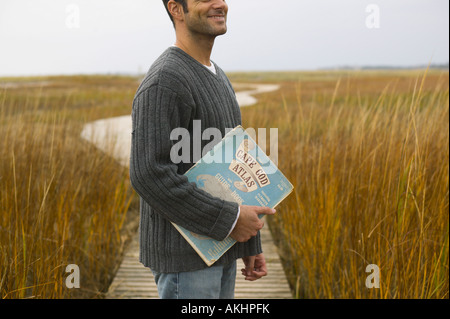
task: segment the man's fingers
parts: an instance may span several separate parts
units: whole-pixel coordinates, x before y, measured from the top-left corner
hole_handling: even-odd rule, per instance
[[[257,210],[258,215],[262,214],[269,215],[274,215],[276,212],[276,210],[268,207],[257,207],[256,212]]]
[[[264,227],[264,223],[259,217],[263,217],[260,215],[271,215],[275,214],[276,210],[268,207],[254,206],[240,205],[240,214],[235,227],[231,233],[232,238],[239,242],[246,242],[253,237],[257,236],[259,231]]]
[[[245,268],[241,269],[241,271],[242,275],[246,278],[244,279],[247,280],[252,281],[257,280],[265,276],[267,276],[267,271],[263,269],[254,269]]]
[[[256,270],[252,272],[259,278],[266,276],[267,276],[267,271],[264,270],[260,271],[256,271]]]
[[[245,280],[252,281],[258,280],[259,279],[267,275],[267,272],[263,271],[261,272],[255,271],[251,271],[251,273],[249,274],[242,274],[245,276]]]

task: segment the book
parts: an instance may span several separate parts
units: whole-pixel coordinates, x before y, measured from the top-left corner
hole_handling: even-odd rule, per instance
[[[241,205],[260,206],[274,208],[291,193],[294,187],[245,130],[242,126],[238,126],[232,130],[191,168],[184,174],[190,182],[196,183],[197,187],[220,199],[237,203]],[[229,236],[224,241],[218,241],[211,238],[194,233],[172,222],[175,227],[194,249],[208,266],[212,265],[228,250],[237,242]]]

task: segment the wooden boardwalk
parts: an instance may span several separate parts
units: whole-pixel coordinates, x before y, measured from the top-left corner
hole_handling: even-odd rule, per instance
[[[268,276],[253,282],[245,281],[241,274],[240,269],[244,268],[242,260],[238,260],[236,280],[235,299],[290,299],[292,296],[276,247],[273,242],[267,223],[261,232],[262,243],[268,270]],[[144,267],[139,261],[139,250],[138,235],[135,235],[126,252],[121,265],[107,293],[106,298],[111,299],[158,299],[158,294],[153,275],[149,268]]]

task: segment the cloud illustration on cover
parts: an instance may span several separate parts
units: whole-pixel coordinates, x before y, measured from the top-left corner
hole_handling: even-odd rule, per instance
[[[220,198],[220,199],[232,202],[236,202],[236,201],[230,194],[226,189],[215,177],[211,175],[203,174],[204,175],[200,175],[197,177],[197,181],[196,183],[199,188],[207,192],[213,196]]]

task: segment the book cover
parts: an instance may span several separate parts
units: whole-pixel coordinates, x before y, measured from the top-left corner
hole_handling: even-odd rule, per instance
[[[247,133],[242,126],[238,126],[231,131],[209,152],[204,156],[185,174],[190,182],[196,183],[197,187],[223,200],[235,202],[240,205],[261,206],[274,208],[293,191],[293,186],[276,166]],[[173,223],[182,236],[186,239],[208,266],[213,264],[229,249],[237,242],[230,236],[221,242],[208,237],[196,234],[180,226]]]

